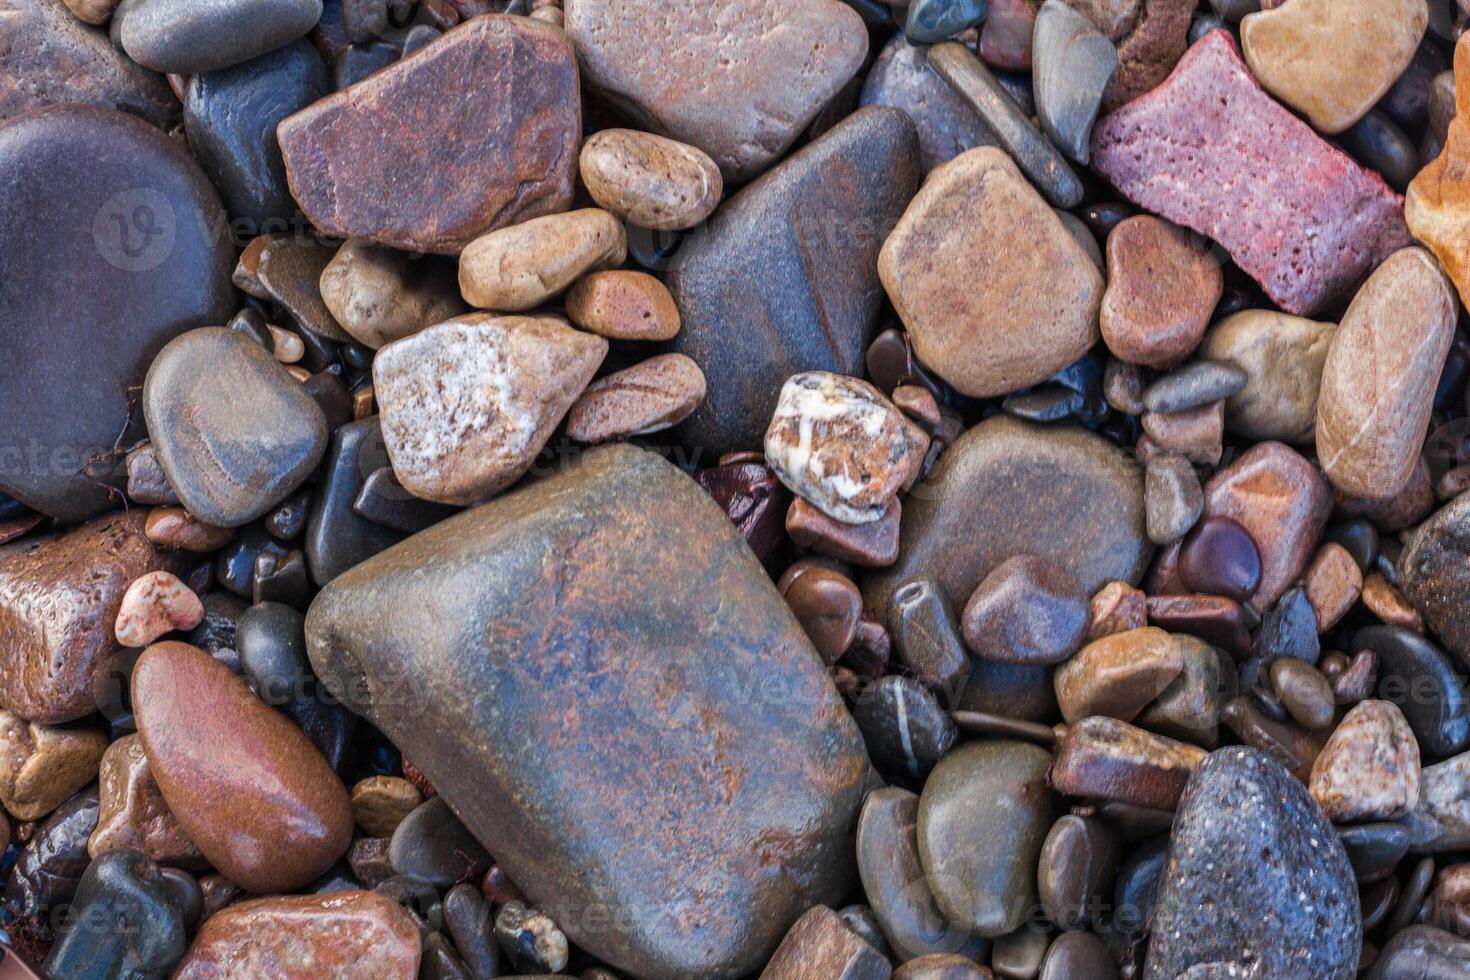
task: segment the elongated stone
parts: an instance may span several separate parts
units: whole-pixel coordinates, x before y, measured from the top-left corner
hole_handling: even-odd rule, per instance
[[[1053,789],[1072,796],[1093,797],[1155,809],[1174,810],[1191,773],[1207,754],[1195,746],[1158,736],[1116,719],[1097,717],[1086,718],[1071,727],[1059,744],[1048,778]]]
[[[552,909],[573,942],[616,967],[650,978],[739,976],[761,965],[799,913],[816,903],[834,903],[846,893],[852,825],[869,769],[858,732],[800,627],[728,518],[692,481],[654,455],[627,445],[595,449],[567,470],[422,532],[336,578],[314,601],[306,622],[311,661],[327,688],[377,725],[413,759],[460,818],[537,905]],[[739,696],[756,676],[791,696]],[[632,914],[656,906],[667,915]]]
[[[1033,37],[1033,87],[1039,120],[1046,135],[1073,161],[1085,165],[1090,157],[1090,132],[1100,106],[1104,90],[1118,68],[1118,55],[1112,43],[1088,18],[1060,0],[1047,0],[1038,12]]]
[[[1410,241],[1399,198],[1381,179],[1323,141],[1308,126],[1266,95],[1250,74],[1228,30],[1213,31],[1189,49],[1165,84],[1098,121],[1092,134],[1093,167],[1135,204],[1214,239],[1289,314],[1310,315],[1357,285],[1371,268]],[[1210,153],[1181,152],[1185,144],[1211,146]]]
[[[930,66],[926,46],[911,44],[900,31],[885,46],[868,74],[860,99],[861,105],[888,105],[903,110],[913,121],[919,137],[924,172],[928,172],[974,146],[995,144],[995,136],[969,106]]]

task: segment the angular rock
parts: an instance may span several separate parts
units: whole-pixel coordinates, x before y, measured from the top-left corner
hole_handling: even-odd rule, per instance
[[[868,772],[858,733],[800,628],[724,513],[688,479],[650,453],[620,445],[593,450],[577,464],[518,492],[437,525],[340,576],[316,598],[306,623],[313,666],[328,688],[404,748],[466,824],[537,904],[554,909],[573,942],[614,966],[648,977],[740,975],[763,963],[799,912],[845,894],[850,829]],[[756,676],[794,694],[791,698],[730,697]],[[656,905],[673,913],[649,918],[623,913]],[[368,678],[395,679],[394,693]],[[608,915],[581,913],[593,902]],[[506,729],[507,712],[524,721]]]
[[[1219,261],[1190,233],[1150,215],[1138,215],[1121,221],[1107,236],[1108,285],[1100,308],[1100,326],[1103,339],[1112,353],[1123,361],[1158,368],[1172,368],[1190,355],[1199,344],[1224,288]]]
[[[881,249],[878,272],[920,360],[963,394],[984,398],[1017,391],[1044,380],[1074,361],[1096,342],[1103,280],[1095,264],[1004,153],[990,146],[969,151],[937,169],[920,190]]]
[[[1419,747],[1401,711],[1389,701],[1366,700],[1354,706],[1340,722],[1313,764],[1309,790],[1331,822],[1342,823],[1396,819],[1407,815],[1418,804],[1420,785]]]
[[[575,46],[583,81],[595,93],[619,106],[646,129],[695,145],[710,155],[730,182],[750,180],[789,147],[821,109],[860,68],[867,50],[867,31],[854,9],[831,0],[756,0],[736,6],[689,0],[626,0],[615,8],[594,0],[573,0],[564,4],[566,33]]]
[[[1091,716],[1070,727],[1057,746],[1056,757],[1047,778],[1055,791],[1077,797],[1094,797],[1148,808],[1174,810],[1192,772],[1207,755],[1195,746],[1158,736],[1116,719]]]
[[[10,711],[0,710],[0,801],[11,818],[22,821],[40,820],[96,777],[102,756],[107,747],[106,737],[100,732],[83,729],[69,729],[28,723]]]
[[[1453,75],[1441,74],[1431,92],[1441,94],[1439,99],[1431,98],[1431,110],[1437,103],[1454,113],[1445,132],[1443,151],[1429,161],[1409,185],[1405,199],[1405,216],[1415,237],[1433,252],[1455,284],[1463,302],[1470,293],[1470,249],[1466,245],[1466,229],[1470,227],[1470,181],[1466,175],[1467,154],[1470,150],[1470,41],[1456,44]],[[1435,113],[1431,111],[1431,131],[1434,127]]]
[[[29,110],[49,105],[85,104],[121,110],[141,118],[164,130],[174,127],[179,119],[179,105],[163,79],[139,66],[111,44],[105,34],[78,22],[63,0],[6,0],[0,16],[0,121],[6,121]]]
[[[1401,560],[1403,591],[1435,634],[1465,668],[1470,669],[1470,625],[1465,612],[1470,606],[1470,497],[1462,494],[1424,522],[1410,540]]]
[[[884,609],[899,586],[917,577],[933,576],[954,606],[961,609],[986,575],[1012,555],[1029,552],[1051,560],[1070,573],[1086,595],[1115,580],[1137,583],[1143,575],[1152,549],[1144,533],[1143,469],[1104,440],[1076,427],[1044,426],[998,415],[973,427],[945,451],[926,480],[915,486],[905,499],[898,563],[864,580],[866,608]]]
[[[1227,654],[1192,636],[1177,633],[1173,638],[1180,648],[1183,665],[1181,673],[1135,720],[1150,731],[1212,750],[1219,744],[1218,725],[1222,707],[1237,695],[1236,664]],[[1293,660],[1284,662],[1305,665]]]
[[[419,973],[420,937],[412,914],[390,899],[371,892],[355,890],[322,895],[298,895],[263,898],[237,903],[207,918],[174,975],[175,980],[207,980],[240,970],[253,975],[269,975],[286,980],[307,980],[333,974],[359,974],[385,980],[413,980]]]
[[[1321,133],[1338,134],[1352,126],[1384,96],[1411,62],[1429,23],[1429,5],[1419,0],[1357,0],[1345,3],[1334,0],[1307,0],[1253,13],[1241,21],[1240,34],[1246,60],[1256,79],[1278,99],[1302,113]]]
[[[166,976],[183,955],[187,944],[183,908],[164,875],[152,860],[135,850],[113,851],[93,861],[81,878],[70,913],[73,925],[64,932],[45,961],[45,975],[60,977],[99,976],[141,978]]]
[[[1086,595],[1069,571],[1055,562],[1033,555],[1018,555],[1003,562],[987,575],[969,598],[963,612],[965,643],[978,657],[995,662],[1040,665],[1058,664],[1076,652],[1087,634],[1091,621]]]
[[[650,133],[629,129],[604,129],[586,138],[579,155],[579,174],[590,195],[597,204],[637,227],[666,230],[692,228],[707,218],[723,197],[723,180],[717,164],[705,153],[693,146]]]
[[[816,976],[831,980],[888,980],[893,971],[885,957],[848,927],[833,909],[819,904],[807,911],[793,925],[760,975],[762,980],[796,980]]]
[[[323,0],[198,0],[184,5],[165,0],[131,0],[117,30],[120,45],[133,60],[157,72],[194,75],[239,64],[280,47],[308,33],[322,17]]]
[[[1171,635],[1156,627],[1144,628],[1111,635],[1088,644],[1054,673],[1054,683],[1062,716],[1071,725],[1087,717],[1102,716],[1130,722],[1146,706],[1166,690],[1183,669],[1181,646]]]
[[[1194,772],[1179,807],[1170,840],[1169,855],[1158,895],[1144,977],[1148,980],[1170,980],[1206,964],[1216,964],[1214,976],[1242,975],[1253,969],[1263,976],[1351,980],[1356,975],[1362,933],[1359,902],[1352,870],[1336,833],[1303,787],[1282,766],[1259,751],[1232,746],[1212,754]]]
[[[704,229],[681,247],[665,280],[684,322],[672,348],[694,359],[710,384],[704,404],[678,429],[682,441],[714,458],[729,451],[758,449],[782,384],[795,372],[821,370],[849,376],[862,375],[863,354],[875,330],[883,289],[876,273],[876,255],[888,230],[896,223],[919,181],[919,155],[913,127],[902,113],[882,106],[859,110],[723,204]]]
[[[1309,315],[1352,288],[1379,262],[1409,242],[1400,199],[1379,179],[1327,144],[1306,125],[1268,97],[1250,75],[1229,32],[1217,29],[1190,48],[1165,84],[1099,121],[1093,130],[1093,167],[1135,204],[1214,239],[1288,314]],[[1185,139],[1214,147],[1210,154],[1181,153],[1178,146]]]
[[[134,580],[155,569],[183,573],[187,567],[183,554],[158,547],[145,537],[146,510],[137,510],[102,518],[60,535],[23,540],[0,549],[0,707],[31,721],[48,725],[80,718],[96,710],[109,686],[109,668],[120,648],[113,630],[124,592]]]
[[[512,484],[526,471],[599,366],[607,350],[607,340],[573,330],[554,318],[518,317],[478,313],[455,318],[382,348],[372,366],[384,442],[401,485],[418,497],[442,503],[470,505]]]
[[[1046,135],[1074,162],[1086,165],[1090,155],[1090,132],[1099,109],[1104,91],[1118,68],[1118,54],[1112,43],[1088,18],[1060,0],[1049,0],[1038,10],[1033,36],[1033,84],[1038,118]]]
[[[1150,456],[1146,465],[1145,500],[1147,530],[1150,540],[1159,545],[1168,545],[1180,540],[1198,521],[1203,510],[1203,491],[1192,464],[1185,457],[1172,453],[1163,452]]]
[[[581,129],[576,63],[572,48],[560,31],[529,18],[494,15],[474,18],[422,51],[284,120],[277,130],[293,197],[316,226],[336,236],[365,239],[406,250],[451,254],[490,230],[566,209],[570,205]],[[443,112],[445,92],[454,92],[454,112]],[[464,118],[478,121],[470,130],[461,125]]]
[[[193,330],[171,341],[154,360],[143,386],[143,409],[159,460],[184,506],[199,520],[220,527],[237,527],[263,515],[301,485],[322,458],[329,433],[322,410],[301,385],[266,351],[238,331],[216,327]]]
[[[868,73],[860,99],[860,105],[885,105],[903,110],[913,122],[918,135],[924,173],[928,172],[973,147],[996,144],[995,136],[971,108],[929,65],[927,47],[911,44],[900,31],[886,44]]]
[[[450,262],[428,257],[416,261],[404,252],[364,242],[346,242],[322,271],[318,284],[323,302],[345,332],[360,344],[376,349],[468,310],[459,293],[456,270]]]
[[[1381,499],[1395,496],[1408,484],[1420,457],[1433,406],[1434,392],[1453,336],[1457,314],[1455,296],[1433,257],[1421,248],[1409,248],[1394,254],[1373,273],[1354,299],[1334,335],[1323,372],[1317,408],[1316,446],[1324,473],[1337,491],[1357,497]]]
[[[1226,426],[1233,433],[1250,440],[1277,440],[1297,445],[1314,439],[1318,397],[1324,367],[1335,331],[1335,325],[1268,310],[1245,310],[1226,317],[1209,329],[1199,350],[1201,356],[1217,363],[1233,365],[1246,373],[1246,385],[1226,402]]]
[[[31,114],[0,130],[0,170],[8,175],[0,192],[0,280],[6,284],[0,324],[8,355],[0,360],[0,389],[14,396],[0,399],[0,490],[45,514],[69,521],[85,519],[118,502],[106,484],[122,485],[119,446],[128,446],[144,435],[141,417],[129,396],[164,343],[193,326],[226,320],[235,306],[228,275],[233,258],[218,197],[197,165],[178,144],[136,117],[94,106],[56,106]],[[15,19],[0,8],[0,26]]]
[[[348,343],[353,338],[341,328],[323,301],[320,286],[321,277],[334,255],[333,247],[309,235],[292,234],[269,237],[258,254],[256,277],[262,296],[279,304],[300,329],[329,341]],[[267,346],[274,353],[276,333],[270,333],[271,343]],[[237,267],[236,280],[239,285],[240,271]]]
[[[196,872],[208,869],[208,863],[174,818],[151,773],[140,736],[132,733],[111,744],[102,758],[99,776],[99,810],[95,828],[87,842],[87,852],[94,858],[113,850],[137,850],[156,862]]]
[[[344,854],[351,839],[353,820],[347,791],[325,760],[296,725],[261,702],[230,669],[198,649],[181,643],[162,643],[149,648],[134,667],[131,689],[137,724],[151,772],[181,829],[217,869],[232,881],[257,894],[289,890],[310,882]]]
[[[305,555],[313,581],[321,587],[349,568],[396,543],[404,536],[399,530],[370,521],[356,513],[354,504],[370,475],[389,463],[378,418],[372,417],[339,427],[334,433],[327,453],[306,530]]]
[[[87,849],[88,838],[97,824],[98,798],[96,787],[88,787],[64,803],[33,831],[33,836],[20,850],[5,886],[4,900],[6,910],[15,915],[29,918],[34,922],[44,913],[70,902],[83,875],[91,862]],[[44,935],[50,931],[49,921],[42,918],[39,924]]]

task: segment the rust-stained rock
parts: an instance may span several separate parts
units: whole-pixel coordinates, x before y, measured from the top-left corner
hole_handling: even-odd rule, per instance
[[[840,901],[851,883],[852,828],[870,768],[857,729],[800,626],[723,511],[697,485],[654,454],[622,444],[592,450],[569,468],[422,532],[335,578],[317,597],[307,617],[308,653],[323,684],[399,744],[535,905],[553,910],[573,942],[614,966],[649,979],[740,977],[764,963],[795,918],[814,904]]]
[[[817,976],[823,980],[888,980],[893,971],[885,957],[857,934],[828,906],[818,905],[808,910],[791,928],[760,976],[760,980],[808,980]]]
[[[1208,755],[1203,749],[1154,734],[1115,719],[1092,716],[1072,726],[1058,744],[1048,779],[1054,790],[1072,796],[1096,798],[1173,811],[1193,770]]]
[[[415,54],[285,119],[277,129],[292,195],[315,225],[335,236],[369,240],[412,251],[453,254],[481,233],[570,207],[581,129],[577,67],[571,46],[559,30],[528,18],[489,14],[466,23]]]
[[[150,771],[140,735],[126,735],[108,746],[100,764],[99,781],[100,807],[96,827],[88,840],[87,851],[94,858],[113,849],[130,848],[140,851],[159,864],[197,872],[208,868],[208,863],[174,817]]]
[[[1107,636],[1086,645],[1055,672],[1053,679],[1062,716],[1071,724],[1090,716],[1100,715],[1125,721],[1132,721],[1143,708],[1165,691],[1183,669],[1182,648],[1172,635],[1159,628],[1148,626]]]
[[[103,517],[61,535],[26,539],[0,550],[0,706],[30,721],[50,724],[79,718],[96,711],[109,660],[121,648],[112,632],[125,591],[134,580],[156,569],[183,574],[186,565],[179,553],[158,547],[145,537],[146,509]]]
[[[371,977],[375,980],[415,980],[420,962],[420,936],[411,913],[389,898],[372,892],[356,890],[318,895],[278,896],[242,902],[216,913],[205,922],[173,976],[173,980],[210,980],[270,977],[274,980],[313,980],[333,976]]]
[[[1455,48],[1453,85],[1449,86],[1455,94],[1455,115],[1450,122],[1443,150],[1423,168],[1410,184],[1405,195],[1405,218],[1413,235],[1434,253],[1454,283],[1463,302],[1470,302],[1470,223],[1470,39],[1462,35]]]

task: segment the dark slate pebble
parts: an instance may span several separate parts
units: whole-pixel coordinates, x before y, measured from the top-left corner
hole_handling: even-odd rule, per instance
[[[1419,155],[1414,142],[1385,114],[1375,109],[1371,110],[1349,129],[1339,135],[1338,139],[1344,149],[1366,167],[1379,173],[1390,186],[1402,193],[1419,170]]]
[[[988,11],[988,0],[914,0],[909,6],[904,26],[904,34],[915,44],[931,44],[939,42],[983,21]]]
[[[954,704],[962,693],[971,669],[970,661],[960,637],[959,625],[946,597],[931,580],[921,579],[902,586],[893,593],[888,612],[888,629],[895,658],[919,682],[936,691],[944,704]]]
[[[68,799],[37,827],[30,841],[21,848],[5,885],[4,902],[6,911],[15,916],[31,918],[44,934],[49,931],[49,922],[42,917],[51,910],[71,901],[91,860],[87,850],[88,839],[97,826],[99,811],[98,787],[95,783]]]
[[[260,555],[268,553],[279,558],[285,556],[289,550],[271,536],[258,524],[251,524],[240,530],[228,545],[215,555],[215,578],[221,585],[240,598],[252,601],[255,566]]]
[[[473,980],[491,980],[499,971],[500,956],[494,933],[494,917],[490,903],[474,884],[460,883],[451,888],[443,899],[443,916],[445,928],[453,939],[454,945]]]
[[[1041,665],[1005,664],[976,658],[972,663],[972,671],[959,705],[962,710],[997,715],[1034,723],[1049,723],[1059,716],[1049,668]]]
[[[281,554],[271,552],[263,553],[257,556],[251,579],[251,598],[254,603],[271,602],[284,603],[302,610],[306,609],[310,599],[310,585],[304,553],[296,548]]]
[[[275,134],[276,125],[284,118],[332,91],[326,64],[309,43],[303,39],[240,65],[191,77],[184,102],[184,122],[191,149],[218,190],[232,217],[247,223],[249,235],[286,231],[297,209],[287,187],[284,165]]]
[[[63,933],[46,960],[45,971],[51,977],[79,977],[164,978],[185,954],[186,938],[183,911],[172,888],[153,861],[137,850],[119,849],[102,854],[90,864],[80,882],[68,918],[74,924]]]
[[[867,76],[860,100],[862,105],[887,105],[903,110],[914,123],[919,139],[923,168],[926,173],[972,147],[995,144],[994,136],[968,105],[930,68],[925,46],[910,44],[900,31],[885,45]]]
[[[1168,856],[1169,835],[1163,834],[1145,840],[1128,852],[1117,871],[1114,889],[1114,924],[1128,933],[1137,934],[1149,930],[1153,919],[1158,891]]]
[[[383,466],[369,474],[352,504],[353,511],[358,515],[376,524],[407,534],[416,533],[458,512],[460,508],[417,498],[403,487],[390,466]]]
[[[312,495],[309,490],[304,490],[289,497],[266,516],[262,523],[266,531],[272,536],[281,541],[291,541],[299,537],[304,531],[311,511]]]
[[[873,335],[883,293],[877,274],[877,252],[916,190],[920,175],[919,145],[912,122],[897,109],[872,105],[860,110],[723,203],[701,234],[685,243],[666,281],[684,322],[672,346],[698,363],[709,385],[706,400],[678,429],[686,445],[713,454],[760,447],[783,381],[794,372],[817,370],[860,376],[863,354]],[[809,221],[820,214],[820,228]]]
[[[267,704],[280,707],[302,696],[312,675],[308,666],[304,630],[304,616],[294,608],[280,603],[267,602],[248,607],[239,617],[236,640],[242,670],[253,690]]]
[[[1304,786],[1279,764],[1259,751],[1232,746],[1213,753],[1194,770],[1180,803],[1158,898],[1144,980],[1173,980],[1199,964],[1234,965],[1241,973],[1255,968],[1261,976],[1315,980],[1350,980],[1356,973],[1362,935],[1359,900],[1351,866],[1335,832]]]
[[[933,693],[916,680],[891,674],[861,690],[852,711],[874,764],[887,776],[915,785],[920,784],[954,744],[959,734],[955,724]]]
[[[1053,924],[1064,930],[1084,928],[1093,916],[1104,908],[1103,903],[1113,890],[1118,862],[1118,848],[1111,829],[1101,819],[1065,814],[1053,824],[1042,847],[1037,875],[1039,897],[1047,916]]]
[[[1442,651],[1426,638],[1402,627],[1379,625],[1362,628],[1352,638],[1351,649],[1370,650],[1378,656],[1377,697],[1398,705],[1428,760],[1441,759],[1463,752],[1470,743],[1470,704],[1461,674]]]
[[[353,506],[364,491],[368,478],[388,464],[387,455],[378,419],[374,417],[339,427],[333,434],[306,529],[305,551],[312,578],[318,586],[323,586],[353,566],[402,540],[402,532],[361,516]]]
[[[212,591],[200,596],[205,615],[198,625],[186,635],[186,642],[201,649],[218,659],[223,651],[232,651],[232,669],[238,670],[238,655],[233,653],[236,648],[237,620],[248,606],[242,599],[231,592]]]
[[[1414,925],[1397,932],[1382,948],[1376,960],[1364,975],[1364,980],[1470,980],[1470,939],[1461,938],[1445,930],[1427,925]]]
[[[389,858],[395,870],[400,874],[416,876],[440,888],[447,888],[457,882],[481,875],[491,866],[489,855],[452,812],[441,797],[436,796],[418,806],[400,823],[390,839]]]
[[[1070,572],[1057,562],[1035,555],[1025,554],[1008,558],[990,572],[970,596],[963,610],[963,627],[967,645],[982,659],[1006,663],[1033,665],[1053,665],[1068,659],[1082,646],[1090,624],[1089,599]]]
[[[353,44],[340,54],[333,67],[333,82],[337,90],[344,89],[393,64],[399,59],[402,53],[397,42],[379,40],[361,44]]]
[[[292,321],[306,333],[335,342],[346,342],[352,339],[341,327],[322,299],[319,285],[322,272],[336,254],[338,248],[299,234],[291,234],[271,238],[260,252],[257,272],[262,289],[291,315]],[[303,344],[308,342],[303,334]]]
[[[179,908],[186,933],[191,935],[202,921],[204,898],[202,888],[195,876],[179,868],[165,867],[160,869],[164,880]]]
[[[1321,652],[1315,611],[1301,588],[1293,588],[1285,594],[1263,618],[1257,641],[1258,650],[1267,661],[1281,657],[1292,657],[1315,665]]]
[[[1346,549],[1362,571],[1367,572],[1372,566],[1379,549],[1379,534],[1373,524],[1365,519],[1357,518],[1334,524],[1328,527],[1324,535],[1324,543],[1337,543]]]
[[[158,72],[192,75],[234,65],[264,54],[307,34],[317,23],[322,13],[322,0],[191,0],[187,4],[170,0],[131,0],[120,34],[121,46],[135,61]]]
[[[1050,946],[1043,962],[1039,980],[1118,980],[1119,971],[1108,948],[1101,938],[1091,932],[1066,932],[1056,938]]]
[[[1359,882],[1370,883],[1387,878],[1408,851],[1411,841],[1411,835],[1406,827],[1399,823],[1382,822],[1340,828],[1339,836]]]

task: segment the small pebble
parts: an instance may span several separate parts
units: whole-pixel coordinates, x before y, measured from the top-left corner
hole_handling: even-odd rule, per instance
[[[684,420],[703,402],[706,392],[705,378],[697,364],[685,355],[671,353],[659,355],[594,381],[585,388],[568,411],[566,429],[567,437],[582,443],[595,444],[649,434],[667,429]]]
[[[459,282],[464,299],[474,307],[501,312],[516,312],[530,310],[557,295],[584,274],[604,268],[616,268],[626,259],[626,240],[622,224],[606,211],[591,208],[536,218],[485,234],[465,247],[460,259]]]
[[[660,341],[672,339],[679,331],[681,322],[679,312],[666,286],[658,279],[646,273],[632,270],[602,270],[583,275],[571,288],[565,298],[566,315],[579,328],[610,339],[638,341]]]
[[[705,152],[693,146],[653,134],[629,129],[604,129],[588,137],[582,145],[579,164],[582,181],[598,205],[634,225],[656,229],[691,229],[705,220],[719,203],[723,193],[723,180],[718,166]]]
[[[190,630],[199,624],[204,616],[203,605],[192,590],[173,574],[165,571],[155,571],[136,579],[123,594],[114,629],[118,642],[128,647],[139,648],[147,646],[162,636],[174,630]]]

